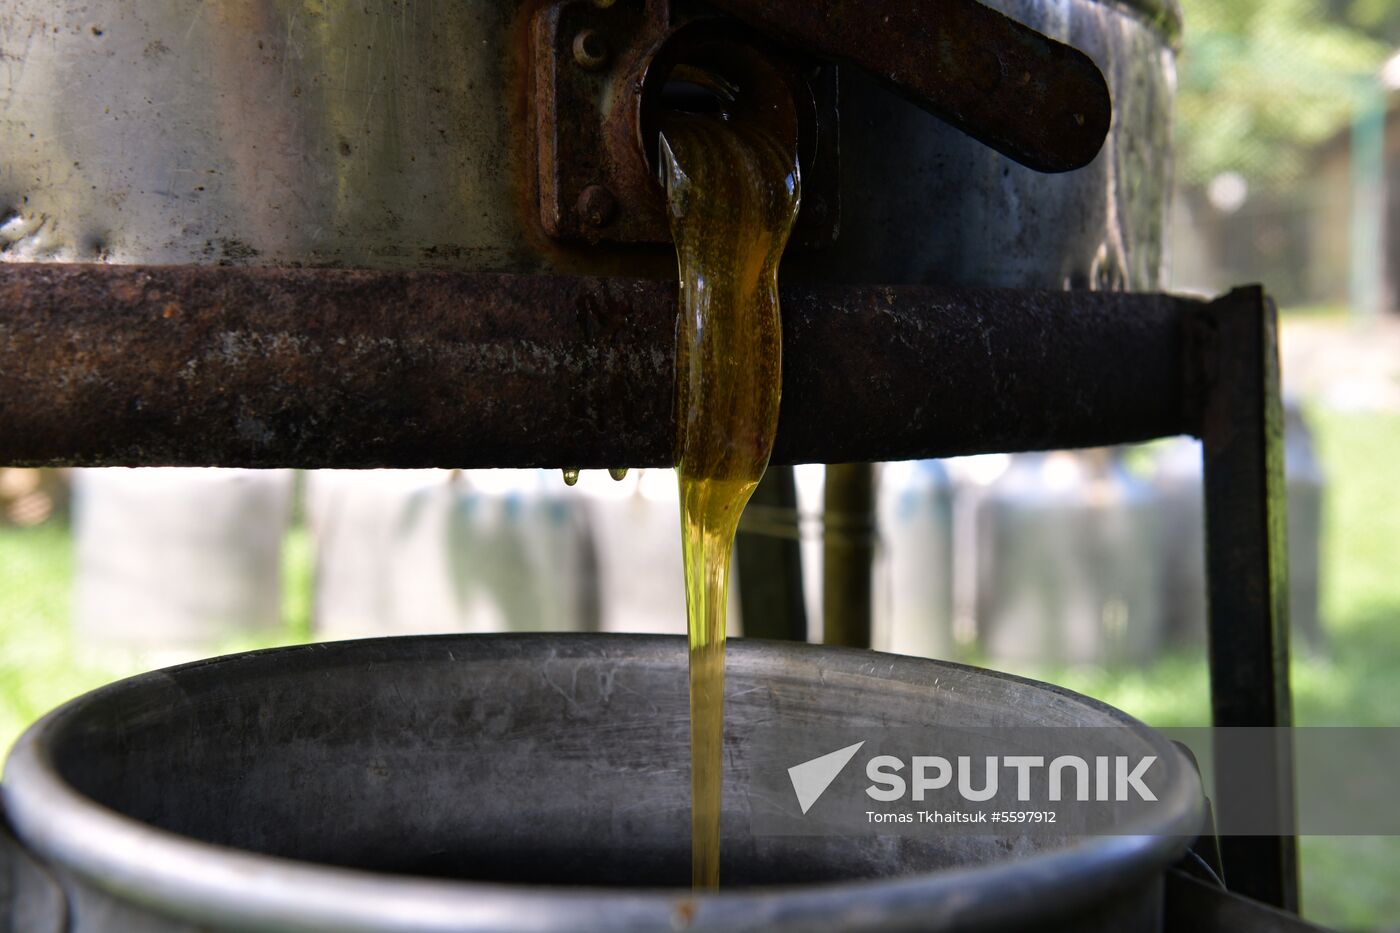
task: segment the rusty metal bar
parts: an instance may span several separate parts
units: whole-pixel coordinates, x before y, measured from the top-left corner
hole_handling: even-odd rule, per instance
[[[1200,433],[1203,443],[1209,619],[1209,655],[1213,718],[1215,727],[1286,727],[1292,725],[1287,590],[1286,497],[1276,311],[1260,287],[1238,288],[1190,319],[1190,359],[1195,362],[1194,389],[1202,403]],[[1217,730],[1215,806],[1225,820],[1291,827],[1295,813],[1292,748],[1287,729],[1278,728],[1266,747],[1241,746],[1226,730]],[[1229,889],[1269,905],[1298,911],[1297,837],[1224,837],[1220,845]],[[1274,762],[1272,783],[1241,779],[1241,775],[1258,775],[1261,755]]]
[[[562,467],[657,466],[671,463],[675,285],[651,280],[270,268],[0,264],[0,463],[15,465],[208,465],[266,467]],[[859,286],[815,287],[784,287],[784,399],[774,463],[847,462],[1107,444],[1191,431],[1182,364],[1184,322],[1202,303],[1172,296]]]
[[[1327,929],[1302,920],[1297,916],[1230,892],[1186,873],[1178,868],[1166,873],[1163,928],[1164,933],[1308,933],[1330,933]]]

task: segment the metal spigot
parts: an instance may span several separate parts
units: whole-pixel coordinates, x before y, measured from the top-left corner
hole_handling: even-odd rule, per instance
[[[935,116],[1029,168],[1043,172],[1064,172],[1087,165],[1099,153],[1111,123],[1112,105],[1104,77],[1089,56],[972,0],[715,0],[712,5],[728,17],[678,15],[669,0],[600,5],[592,0],[560,0],[541,9],[534,22],[534,104],[540,219],[545,232],[560,238],[612,243],[667,242],[669,232],[651,167],[657,102],[675,67],[737,69],[746,77],[741,94],[766,106],[783,97],[778,124],[795,132],[804,182],[805,208],[792,237],[795,244],[818,246],[833,239],[839,226],[837,62],[861,68]]]

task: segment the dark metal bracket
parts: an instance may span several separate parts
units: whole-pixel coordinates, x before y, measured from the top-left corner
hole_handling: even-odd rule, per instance
[[[1298,916],[1214,885],[1177,869],[1167,872],[1166,884],[1164,933],[1328,933],[1323,928],[1301,920]]]
[[[1086,54],[1037,32],[975,0],[822,0],[712,0],[715,6],[786,43],[820,56],[858,67],[935,116],[1025,166],[1041,172],[1064,172],[1087,165],[1099,153],[1113,117],[1107,81]]]
[[[1276,309],[1260,287],[1235,290],[1189,318],[1189,344],[1200,405],[1199,435],[1203,443],[1209,624],[1209,652],[1213,721],[1215,727],[1291,727],[1287,585],[1286,497]],[[1293,753],[1286,728],[1277,728],[1264,748],[1242,746],[1217,731],[1215,801],[1221,812],[1261,825],[1294,826]],[[1299,902],[1295,835],[1224,837],[1220,843],[1229,888],[1262,902],[1297,912]],[[1261,754],[1274,762],[1273,783],[1243,782],[1238,775],[1257,773]]]

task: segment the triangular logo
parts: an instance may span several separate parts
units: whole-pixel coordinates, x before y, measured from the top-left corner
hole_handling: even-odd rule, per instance
[[[788,772],[802,812],[804,816],[835,779],[850,760],[863,745],[863,741],[791,767]]]

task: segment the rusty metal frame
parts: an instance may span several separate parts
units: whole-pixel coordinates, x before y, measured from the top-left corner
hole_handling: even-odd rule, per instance
[[[0,462],[12,465],[212,465],[258,467],[603,467],[668,465],[672,460],[675,282],[639,279],[247,267],[0,264]],[[1183,317],[1202,303],[1172,296],[872,286],[788,286],[784,286],[784,399],[773,463],[850,462],[1105,444],[1188,431],[1180,356]]]
[[[540,220],[546,232],[555,237],[600,242],[668,242],[668,226],[659,190],[651,180],[643,154],[624,131],[630,114],[616,111],[637,108],[646,55],[662,41],[670,26],[665,5],[626,3],[604,7],[587,0],[566,0],[541,7],[532,24],[533,115],[536,138]]]
[[[0,465],[194,465],[264,467],[597,467],[670,465],[676,285],[660,280],[274,268],[0,264]],[[1212,303],[1179,296],[871,286],[829,287],[784,286],[784,401],[773,462],[853,462],[1102,445],[1190,433],[1204,440],[1212,702],[1216,726],[1290,725],[1282,441],[1275,310],[1260,288],[1240,289]],[[1231,889],[1289,910],[1297,908],[1296,839],[1288,837],[1223,839],[1223,863]],[[1292,813],[1291,750],[1282,743],[1272,786],[1217,783],[1215,803],[1221,813],[1264,807],[1278,819]],[[1223,747],[1218,762],[1239,751]]]
[[[1247,898],[1240,897],[1209,882],[1187,874],[1179,869],[1174,869],[1166,875],[1164,933],[1329,933],[1325,928],[1304,921],[1297,916]]]
[[[1209,622],[1208,640],[1213,722],[1216,727],[1287,727],[1292,726],[1283,433],[1276,309],[1260,287],[1237,289],[1190,317],[1188,345],[1201,418],[1195,432],[1203,441]],[[1242,747],[1216,733],[1215,805],[1224,814],[1257,814],[1257,825],[1295,827],[1292,747],[1287,728],[1276,728],[1266,748]],[[1265,903],[1297,912],[1299,903],[1296,835],[1274,837],[1224,837],[1220,848],[1229,889]],[[1259,773],[1260,755],[1273,759],[1272,782],[1242,781],[1239,775]]]

